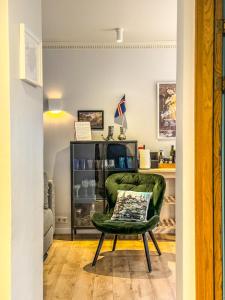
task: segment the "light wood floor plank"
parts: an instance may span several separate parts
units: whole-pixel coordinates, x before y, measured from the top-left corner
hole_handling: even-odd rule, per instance
[[[150,241],[149,246],[151,253],[151,260],[153,270],[151,274],[148,273],[143,244],[142,240],[118,240],[115,253],[111,251],[113,242],[112,240],[106,240],[103,245],[98,261],[95,267],[91,266],[93,258],[98,242],[97,240],[89,240],[65,241],[55,240],[49,252],[49,254],[44,264],[44,300],[79,300],[77,299],[87,300],[172,300],[176,299],[175,292],[175,287],[176,283],[175,276],[175,242],[168,241],[159,243],[162,253],[161,257],[158,256],[153,245]]]

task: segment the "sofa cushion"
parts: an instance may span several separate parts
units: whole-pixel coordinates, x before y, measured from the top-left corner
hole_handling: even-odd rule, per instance
[[[49,208],[48,197],[48,179],[47,174],[48,173],[44,172],[44,209],[48,209]]]
[[[52,209],[44,209],[44,236],[47,233],[50,227],[53,227],[53,214],[51,210]]]

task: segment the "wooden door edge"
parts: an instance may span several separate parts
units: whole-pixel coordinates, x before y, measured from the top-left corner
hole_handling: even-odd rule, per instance
[[[196,19],[195,52],[196,65],[195,74],[195,221],[196,265],[196,300],[214,300],[214,279],[213,238],[214,234],[213,229],[214,222],[213,209],[213,143],[213,72],[214,18],[214,0],[196,0]]]

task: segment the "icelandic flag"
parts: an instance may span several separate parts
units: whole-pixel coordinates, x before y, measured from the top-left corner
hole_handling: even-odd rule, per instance
[[[126,104],[125,93],[124,95],[121,99],[117,107],[114,117],[114,123],[118,124],[123,127],[126,128],[127,128],[127,123],[125,114],[126,110]]]

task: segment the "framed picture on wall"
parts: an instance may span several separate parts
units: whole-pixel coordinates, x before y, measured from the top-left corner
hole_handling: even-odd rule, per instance
[[[22,22],[20,25],[20,79],[28,83],[33,86],[42,86],[42,42],[29,30],[27,28]]]
[[[158,82],[157,85],[157,135],[158,139],[175,139],[176,137],[176,82]]]
[[[79,123],[80,122],[90,122],[92,131],[93,130],[103,130],[104,128],[104,111],[102,110],[78,110],[78,115],[77,115]]]

